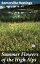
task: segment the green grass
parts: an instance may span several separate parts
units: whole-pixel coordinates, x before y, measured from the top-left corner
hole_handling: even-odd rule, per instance
[[[40,22],[34,22],[36,23],[32,22],[28,22],[18,23],[8,23],[0,22],[0,51],[25,51],[34,50],[38,50],[36,51],[40,50]],[[37,46],[34,48],[32,48],[32,44],[35,44]]]

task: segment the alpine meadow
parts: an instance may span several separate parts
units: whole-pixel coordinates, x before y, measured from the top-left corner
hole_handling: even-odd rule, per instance
[[[9,23],[4,22],[0,22],[0,51],[33,51],[31,50],[35,51],[33,50],[38,51],[40,51],[40,22],[27,22],[15,23],[11,23],[7,22]],[[35,46],[33,49],[32,44],[36,45]]]

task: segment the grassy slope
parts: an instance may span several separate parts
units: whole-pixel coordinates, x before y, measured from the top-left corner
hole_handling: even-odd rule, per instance
[[[6,23],[0,22],[0,51],[21,51],[34,50],[40,50],[40,22],[34,22],[36,23],[32,22],[33,23],[29,22],[17,23]],[[32,48],[32,44],[35,44],[37,46],[34,48]]]

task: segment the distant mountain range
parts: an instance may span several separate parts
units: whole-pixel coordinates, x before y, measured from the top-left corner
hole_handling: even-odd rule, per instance
[[[19,6],[21,5],[17,6],[6,6],[8,8],[12,11],[14,8],[14,10],[17,9],[37,9],[35,10],[39,9],[40,11],[40,4],[31,4],[33,5],[29,5]],[[0,9],[3,9],[5,6],[0,6]]]

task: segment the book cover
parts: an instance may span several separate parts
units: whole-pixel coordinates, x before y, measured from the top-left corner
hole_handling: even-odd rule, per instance
[[[0,0],[0,64],[40,64],[40,0]]]

